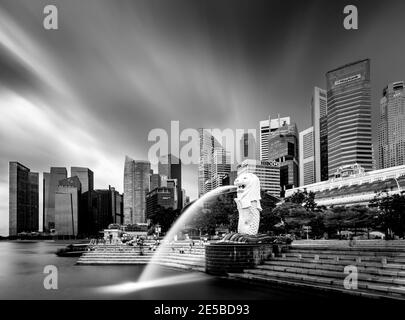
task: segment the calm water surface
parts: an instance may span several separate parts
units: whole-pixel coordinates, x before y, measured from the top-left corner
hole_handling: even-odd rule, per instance
[[[55,255],[56,250],[67,245],[62,243],[41,241],[35,242],[22,242],[0,241],[0,299],[265,299],[278,300],[311,298],[332,299],[337,295],[326,295],[317,291],[313,292],[306,291],[302,292],[289,288],[277,288],[259,286],[227,280],[203,274],[203,279],[197,282],[178,284],[162,287],[157,287],[129,293],[107,293],[98,289],[103,286],[113,285],[136,281],[140,275],[144,267],[135,265],[125,266],[84,266],[76,265],[77,258],[71,258],[59,257]],[[46,290],[42,284],[46,276],[43,272],[46,265],[55,265],[58,269],[58,290]],[[184,274],[183,271],[161,268],[161,276],[171,276]]]

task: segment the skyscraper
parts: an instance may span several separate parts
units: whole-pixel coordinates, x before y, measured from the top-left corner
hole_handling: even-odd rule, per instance
[[[200,155],[198,171],[198,183],[199,197],[208,192],[218,187],[222,186],[225,176],[228,176],[231,170],[230,157],[230,153],[225,150],[225,149],[212,134],[209,129],[199,129],[200,139]]]
[[[59,185],[59,181],[63,180],[67,178],[67,172],[66,168],[62,167],[51,167],[50,173],[43,172],[43,228],[45,232],[48,232],[55,227],[55,194]]]
[[[213,148],[212,155],[212,162],[209,182],[207,186],[211,189],[207,189],[206,192],[214,189],[219,187],[223,185],[223,179],[228,176],[231,170],[230,159],[230,155],[222,146],[218,146]]]
[[[162,180],[160,174],[156,173],[153,173],[153,170],[151,170],[150,181],[150,191],[154,190],[156,188],[160,187],[162,182]]]
[[[245,161],[243,160],[250,159],[254,160],[258,159],[257,145],[255,136],[251,133],[244,133],[240,140],[240,159],[239,157],[240,162]]]
[[[351,63],[330,71],[326,73],[327,89],[327,104],[328,166],[328,174],[331,179],[339,167],[356,163],[360,164],[366,171],[372,170],[372,155],[371,105],[370,64],[369,58]]]
[[[173,204],[174,202],[173,208],[175,209],[179,207],[178,202],[179,197],[178,194],[178,183],[177,179],[166,179],[162,181],[161,187],[165,187],[171,189],[173,189],[172,195],[173,197]]]
[[[174,194],[175,189],[167,187],[158,187],[147,193],[146,198],[146,214],[147,218],[149,218],[160,211],[162,207],[166,209],[170,208],[174,208],[175,205]]]
[[[95,220],[93,214],[92,215],[93,210],[92,206],[94,186],[94,176],[93,171],[88,168],[82,167],[71,167],[71,177],[77,177],[81,184],[80,208],[80,212],[81,220],[80,225],[83,232],[89,232],[92,234],[98,234],[94,232],[101,231],[94,228],[95,224]]]
[[[181,159],[179,159],[170,153],[169,155],[165,155],[160,157],[158,165],[158,172],[160,176],[165,176],[169,179],[177,179],[177,193],[178,197],[177,208],[180,209],[182,208],[182,195],[181,191],[182,187],[182,176]]]
[[[378,168],[381,169],[405,164],[405,95],[404,82],[402,81],[391,83],[384,88],[383,92],[383,96],[380,101],[380,114],[378,142]]]
[[[279,117],[277,118],[260,121],[259,125],[260,129],[260,142],[259,146],[260,150],[260,160],[263,161],[267,161],[268,159],[268,148],[269,134],[285,124],[289,125],[290,123],[290,117],[285,117],[281,118]],[[269,122],[270,124],[270,131],[269,128]]]
[[[299,182],[300,186],[311,184],[316,182],[315,161],[315,157],[314,146],[315,148],[314,139],[314,127],[311,127],[305,130],[304,130],[299,133],[299,177],[300,175]]]
[[[82,227],[85,222],[81,216],[80,208],[81,186],[80,179],[76,176],[59,181],[60,182],[55,193],[55,214],[54,227],[57,235],[70,236],[77,236],[83,232]]]
[[[39,195],[38,191],[39,179],[38,173],[29,171],[31,170],[18,162],[10,162],[9,165],[9,236],[15,236],[21,232],[38,232],[39,218],[38,203]]]
[[[281,196],[283,196],[285,190],[298,186],[298,182],[299,178],[298,173],[299,169],[298,148],[298,131],[295,123],[288,124],[285,122],[282,126],[269,133],[269,148],[268,157],[269,161],[275,161],[279,163],[280,167],[280,178]]]
[[[322,88],[315,87],[311,101],[311,120],[313,129],[314,151],[315,178],[315,182],[319,182],[321,181],[328,180],[328,160],[327,137],[327,97],[326,90],[320,89]],[[300,180],[300,184],[303,182]]]
[[[220,146],[219,142],[212,135],[210,130],[199,128],[199,145],[200,149],[198,171],[198,196],[200,197],[208,191],[211,190],[210,183],[212,168],[212,156],[214,147]]]
[[[79,179],[81,183],[81,192],[84,193],[93,190],[94,186],[94,176],[93,171],[87,168],[83,167],[71,167],[71,177],[77,176]]]
[[[109,190],[111,194],[111,203],[113,219],[113,223],[122,224],[123,224],[124,220],[123,207],[123,194],[121,194],[117,191],[116,191],[114,187],[109,186]]]
[[[91,210],[90,217],[91,215],[90,234],[97,234],[102,230],[107,228],[109,224],[114,223],[121,224],[123,223],[122,204],[122,195],[120,195],[118,191],[116,191],[114,187],[109,186],[108,189],[97,189],[91,192]]]
[[[280,171],[279,164],[276,162],[256,161],[258,160],[247,159],[240,164],[237,168],[238,175],[245,173],[251,173],[256,174],[260,181],[260,186],[263,191],[267,191],[272,195],[276,197],[280,197]]]
[[[151,167],[150,161],[134,160],[127,156],[125,157],[124,176],[124,224],[144,223],[146,221],[145,216],[146,205],[145,198],[146,195],[149,191],[149,179]]]

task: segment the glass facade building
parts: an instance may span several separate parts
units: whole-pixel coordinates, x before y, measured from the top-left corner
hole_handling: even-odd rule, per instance
[[[67,179],[67,172],[66,168],[62,167],[51,167],[49,173],[45,172],[43,174],[43,232],[49,232],[55,228],[55,194],[58,188],[59,184],[61,180]]]
[[[378,167],[381,169],[405,164],[405,95],[404,82],[400,81],[389,84],[383,91],[383,96],[380,101],[380,114],[378,144]]]
[[[314,146],[315,148],[314,137],[314,127],[311,127],[299,133],[299,169],[300,167],[299,174],[300,175],[299,182],[299,186],[310,184],[316,182],[315,161],[315,153]]]
[[[143,223],[146,221],[145,214],[146,206],[145,197],[149,190],[150,175],[151,165],[149,161],[144,161],[134,160],[127,156],[126,155],[124,169],[124,224],[130,224]]]
[[[371,106],[370,63],[370,59],[367,59],[351,63],[330,71],[326,73],[327,89],[327,129],[328,169],[328,174],[329,178],[333,177],[337,169],[342,166],[355,164],[359,164],[367,171],[372,170],[372,164],[373,160],[372,151]]]
[[[10,162],[9,165],[9,236],[15,236],[21,232],[37,232],[39,227],[39,189],[39,175],[35,172],[29,172],[31,170],[18,162]]]
[[[259,178],[260,182],[260,186],[263,191],[267,191],[272,195],[276,197],[280,197],[280,171],[279,164],[276,162],[259,161],[250,159],[244,161],[237,167],[237,171],[238,175],[245,173],[253,173]]]
[[[298,136],[298,132],[295,123],[288,124],[284,123],[284,125],[271,132],[269,136],[269,156],[268,154],[269,161],[275,161],[279,163],[280,169],[280,179],[281,195],[283,196],[285,190],[298,186],[299,181]]]

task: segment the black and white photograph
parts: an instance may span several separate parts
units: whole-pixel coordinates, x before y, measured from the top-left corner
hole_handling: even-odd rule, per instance
[[[293,301],[333,305],[337,311],[346,304],[402,303],[405,299],[405,6],[404,0],[373,1],[359,0],[290,0],[0,0],[0,300],[98,300],[131,301],[149,317],[180,319],[230,316],[240,319],[258,319],[259,309],[294,311]]]

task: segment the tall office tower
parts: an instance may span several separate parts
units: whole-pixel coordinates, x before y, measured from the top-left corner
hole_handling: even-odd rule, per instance
[[[154,173],[153,174],[153,170],[151,170],[150,181],[150,191],[154,190],[156,188],[160,187],[162,182],[162,180],[160,174]]]
[[[257,160],[258,156],[256,139],[254,135],[251,133],[244,133],[240,140],[240,156],[238,160],[242,162],[247,159],[250,159]]]
[[[211,190],[210,183],[212,168],[211,170],[212,162],[212,156],[214,147],[220,146],[219,142],[212,135],[210,130],[199,128],[199,147],[200,152],[199,156],[198,175],[198,196],[200,197],[205,194],[207,190]]]
[[[276,197],[280,197],[280,169],[277,162],[260,161],[248,159],[241,163],[238,167],[238,174],[248,173],[252,173],[258,176],[260,182],[260,186],[263,191],[267,191],[272,195]]]
[[[161,187],[165,187],[173,190],[174,208],[179,208],[178,203],[179,199],[178,192],[178,183],[177,179],[164,179],[162,182]]]
[[[347,165],[359,164],[367,171],[372,170],[372,152],[371,147],[372,143],[371,110],[370,59],[366,59],[351,63],[330,71],[326,73],[328,110],[327,130],[328,138],[328,166],[329,178],[333,177],[339,167]]]
[[[81,190],[82,193],[93,190],[94,186],[94,176],[93,171],[87,168],[81,167],[71,167],[71,177],[77,176],[80,180],[82,189]]]
[[[170,153],[169,155],[165,155],[159,158],[158,168],[158,172],[160,176],[165,176],[169,179],[177,179],[177,193],[178,197],[177,208],[180,209],[182,208],[182,196],[181,192],[182,186],[182,178],[181,159],[179,159]]]
[[[271,132],[269,136],[269,148],[268,157],[269,161],[275,161],[279,163],[280,167],[280,178],[281,196],[284,196],[284,190],[298,186],[298,182],[299,178],[298,173],[299,165],[298,160],[298,131],[295,123],[288,124],[284,122],[284,125]]]
[[[92,206],[90,215],[91,217],[91,222],[89,230],[89,234],[96,235],[101,231],[107,228],[111,223],[122,224],[123,222],[123,210],[122,195],[120,195],[118,191],[116,191],[114,187],[109,186],[108,189],[98,189],[94,190],[91,194],[91,202]]]
[[[51,167],[51,168],[49,173],[43,172],[43,231],[48,232],[55,227],[55,193],[59,185],[59,181],[63,180],[67,178],[67,172],[66,168],[62,167]]]
[[[123,195],[116,191],[114,187],[109,186],[109,190],[111,194],[111,204],[113,220],[113,223],[119,224],[123,224],[124,220],[123,207]]]
[[[383,96],[380,101],[380,119],[379,123],[378,150],[378,167],[381,169],[405,164],[405,97],[404,82],[402,81],[391,83],[383,89]]]
[[[39,180],[38,173],[29,171],[31,170],[18,162],[9,162],[9,236],[15,236],[21,232],[38,232],[39,218],[38,203],[39,195],[38,190]]]
[[[89,197],[91,206],[87,211],[86,215],[87,217],[87,226],[86,230],[89,235],[98,235],[100,231],[107,228],[109,224],[113,223],[118,224],[124,224],[123,203],[123,196],[113,187],[109,186],[108,189],[98,189],[82,194],[82,201],[84,197]],[[82,209],[81,212],[81,216],[85,216]]]
[[[279,117],[277,118],[260,121],[259,125],[260,127],[260,145],[259,143],[260,159],[262,161],[267,161],[268,159],[268,148],[269,134],[285,124],[289,125],[290,123],[290,117],[285,117],[281,118]],[[270,124],[270,130],[269,127],[269,122]]]
[[[315,177],[315,182],[318,182],[328,180],[328,160],[327,137],[327,97],[326,90],[320,89],[322,88],[315,87],[311,101],[311,117],[313,130],[314,148]]]
[[[230,154],[222,147],[214,147],[212,157],[211,176],[209,182],[206,186],[208,188],[204,191],[207,192],[223,185],[223,181],[224,177],[228,176],[231,170],[230,159]]]
[[[314,139],[314,127],[311,127],[305,130],[304,130],[299,133],[299,176],[300,176],[299,180],[300,186],[311,184],[316,182],[315,161],[315,157],[314,146],[315,148]]]
[[[175,204],[174,195],[175,189],[167,187],[158,187],[147,193],[146,198],[146,217],[149,218],[157,213],[163,208],[167,209],[170,208],[175,208]]]
[[[92,194],[94,187],[94,176],[93,171],[88,168],[82,167],[71,167],[71,177],[77,176],[81,184],[81,193],[80,206],[81,216],[83,220],[86,220],[86,224],[84,221],[80,224],[83,228],[82,228],[84,233],[85,228],[88,232],[94,224],[94,220],[92,214]]]
[[[70,236],[76,236],[83,233],[82,227],[85,222],[80,215],[80,208],[81,186],[80,179],[76,176],[74,176],[60,181],[56,192],[55,193],[55,230],[57,235]]]
[[[146,193],[149,192],[149,180],[151,165],[149,161],[134,160],[127,156],[125,157],[124,176],[124,224],[144,223],[146,221],[145,216],[146,203],[145,200]]]

